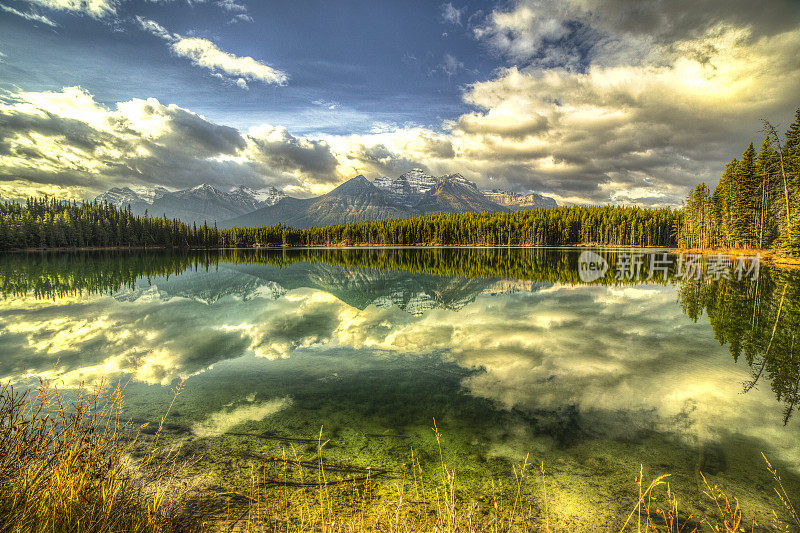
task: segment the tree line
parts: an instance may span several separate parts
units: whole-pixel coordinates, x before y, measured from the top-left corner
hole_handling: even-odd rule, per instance
[[[133,215],[129,207],[122,209],[106,203],[86,203],[64,202],[46,198],[31,198],[24,204],[0,203],[0,250],[40,248],[122,247],[195,248],[282,246],[399,245],[473,245],[486,246],[531,245],[550,246],[588,244],[628,246],[675,246],[682,217],[680,210],[611,206],[585,206],[538,209],[508,213],[476,213],[442,214],[395,220],[380,220],[299,230],[282,224],[268,227],[218,229],[215,224],[189,225],[175,219]]]
[[[782,137],[771,123],[764,121],[765,137],[757,152],[752,141],[746,148],[739,159],[735,158],[727,164],[717,186],[712,190],[703,182],[690,191],[685,201],[683,224],[680,229],[678,243],[684,248],[780,248],[791,255],[800,256],[800,108],[795,112],[795,119]]]

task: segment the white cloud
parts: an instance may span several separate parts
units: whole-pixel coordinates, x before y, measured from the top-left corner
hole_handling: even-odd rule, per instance
[[[218,0],[215,4],[225,11],[240,13],[243,13],[247,11],[247,7],[244,5],[233,0]]]
[[[32,12],[23,12],[6,5],[0,4],[0,9],[34,23],[41,23],[51,27],[56,27],[59,25],[45,16]]]
[[[173,34],[167,30],[161,25],[155,21],[140,16],[136,16],[136,20],[142,29],[158,37],[168,41],[173,41],[179,38],[178,34]]]
[[[230,78],[239,88],[247,89],[247,81],[259,81],[266,84],[285,85],[289,78],[284,72],[273,68],[249,56],[237,56],[222,50],[210,40],[196,37],[185,37],[178,34],[171,33],[155,21],[141,17],[135,17],[142,29],[168,42],[171,49],[176,55],[187,58],[194,64],[210,70],[214,74],[224,78]]]
[[[118,3],[114,0],[25,0],[31,3],[56,11],[63,11],[86,14],[95,18],[100,18],[116,14],[117,7]]]
[[[283,72],[268,66],[248,56],[240,57],[221,50],[212,42],[204,38],[184,37],[171,43],[170,47],[177,55],[189,58],[196,65],[201,66],[215,72],[219,72],[246,80],[259,81],[268,84],[284,85],[289,77]]]
[[[245,22],[253,23],[255,21],[254,20],[251,16],[246,13],[241,13],[234,15],[230,22],[230,23]]]
[[[493,11],[487,18],[485,24],[477,27],[473,30],[475,37],[488,43],[491,47],[517,61],[527,59],[537,54],[546,42],[562,39],[571,32],[567,22],[571,19],[568,3],[542,2],[520,2],[510,11],[499,10]]]
[[[447,23],[458,26],[462,25],[462,17],[467,8],[457,9],[451,2],[447,2],[441,6],[441,10],[442,20]]]
[[[463,62],[459,61],[454,55],[450,54],[444,54],[443,61],[440,67],[445,74],[449,77],[451,77],[459,72],[463,70],[464,66]]]

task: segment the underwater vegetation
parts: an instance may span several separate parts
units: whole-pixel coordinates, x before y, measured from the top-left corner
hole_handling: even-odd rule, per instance
[[[493,532],[528,531],[580,531],[597,528],[599,524],[561,516],[551,510],[556,488],[544,460],[534,463],[528,455],[503,478],[486,479],[483,490],[463,485],[456,469],[447,465],[446,439],[433,419],[431,431],[439,455],[425,457],[410,447],[407,462],[399,469],[351,466],[327,459],[327,441],[322,428],[316,439],[284,439],[280,455],[252,457],[237,482],[199,474],[193,464],[176,459],[175,449],[159,440],[168,413],[150,428],[149,424],[136,426],[120,417],[125,385],[63,393],[42,382],[37,389],[20,393],[7,386],[0,391],[0,530],[17,532],[50,531],[276,531],[299,532],[389,531],[396,532],[437,531]],[[641,468],[629,488],[630,511],[602,525],[602,530],[670,532],[791,530],[800,526],[800,518],[776,468],[764,457],[765,465],[773,479],[775,511],[761,517],[741,508],[738,500],[702,477],[708,513],[702,515],[686,514],[681,497],[671,487],[669,474],[647,478]],[[181,392],[180,385],[173,390],[176,398]]]

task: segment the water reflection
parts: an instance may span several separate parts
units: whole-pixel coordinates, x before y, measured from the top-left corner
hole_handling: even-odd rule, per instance
[[[800,456],[791,414],[797,402],[800,360],[795,346],[800,280],[795,274],[763,268],[757,280],[686,281],[656,274],[652,281],[617,281],[612,270],[592,285],[580,282],[575,251],[533,249],[231,251],[225,253],[13,255],[0,258],[0,379],[18,381],[47,375],[68,385],[132,375],[129,408],[137,420],[146,421],[171,401],[170,382],[189,378],[169,429],[195,449],[218,458],[240,448],[245,455],[285,440],[312,439],[322,424],[330,431],[334,452],[365,465],[396,460],[412,441],[424,453],[433,453],[429,427],[433,416],[450,432],[453,456],[462,471],[490,471],[494,461],[519,459],[531,450],[559,463],[566,490],[574,485],[582,498],[615,498],[601,488],[615,475],[630,481],[640,462],[675,473],[696,490],[697,472],[719,475],[746,489],[759,484],[760,450],[800,470]],[[587,476],[601,484],[586,487]],[[600,251],[611,260],[619,252]]]
[[[800,326],[800,276],[794,271],[768,269],[756,280],[743,280],[729,279],[688,281],[681,284],[679,295],[684,311],[696,322],[704,311],[708,316],[716,338],[722,344],[726,344],[735,362],[743,355],[752,375],[743,385],[743,392],[747,393],[756,388],[760,382],[767,381],[777,400],[783,403],[783,422],[787,424],[800,398],[798,391],[800,384],[800,339],[798,333]]]

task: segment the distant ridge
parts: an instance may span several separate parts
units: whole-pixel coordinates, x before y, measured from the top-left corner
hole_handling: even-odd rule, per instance
[[[534,193],[526,194],[520,194],[508,191],[496,190],[484,191],[484,195],[491,200],[512,210],[518,210],[540,208],[554,208],[558,207],[554,199]]]
[[[130,206],[134,213],[177,218],[188,223],[217,223],[220,228],[268,226],[283,224],[301,229],[305,228],[382,219],[394,219],[444,213],[487,212],[506,212],[524,209],[557,207],[556,202],[551,198],[536,194],[521,194],[505,191],[483,191],[459,173],[435,177],[417,168],[395,178],[381,177],[371,181],[361,174],[343,183],[328,193],[317,197],[302,199],[290,197],[273,187],[257,190],[241,186],[225,191],[205,183],[189,189],[173,191],[160,187],[149,189],[128,187],[114,188],[96,197],[96,201],[114,204],[121,207]]]
[[[162,187],[157,187],[152,189],[142,188],[134,189],[130,187],[114,188],[94,198],[98,202],[107,202],[122,207],[130,206],[135,214],[141,215],[146,212],[153,216],[165,215],[169,218],[177,218],[188,224],[220,221],[247,213],[268,205],[272,205],[287,196],[274,187],[260,190],[254,190],[240,185],[226,192],[208,184],[202,184],[191,188],[174,191],[170,191]]]

